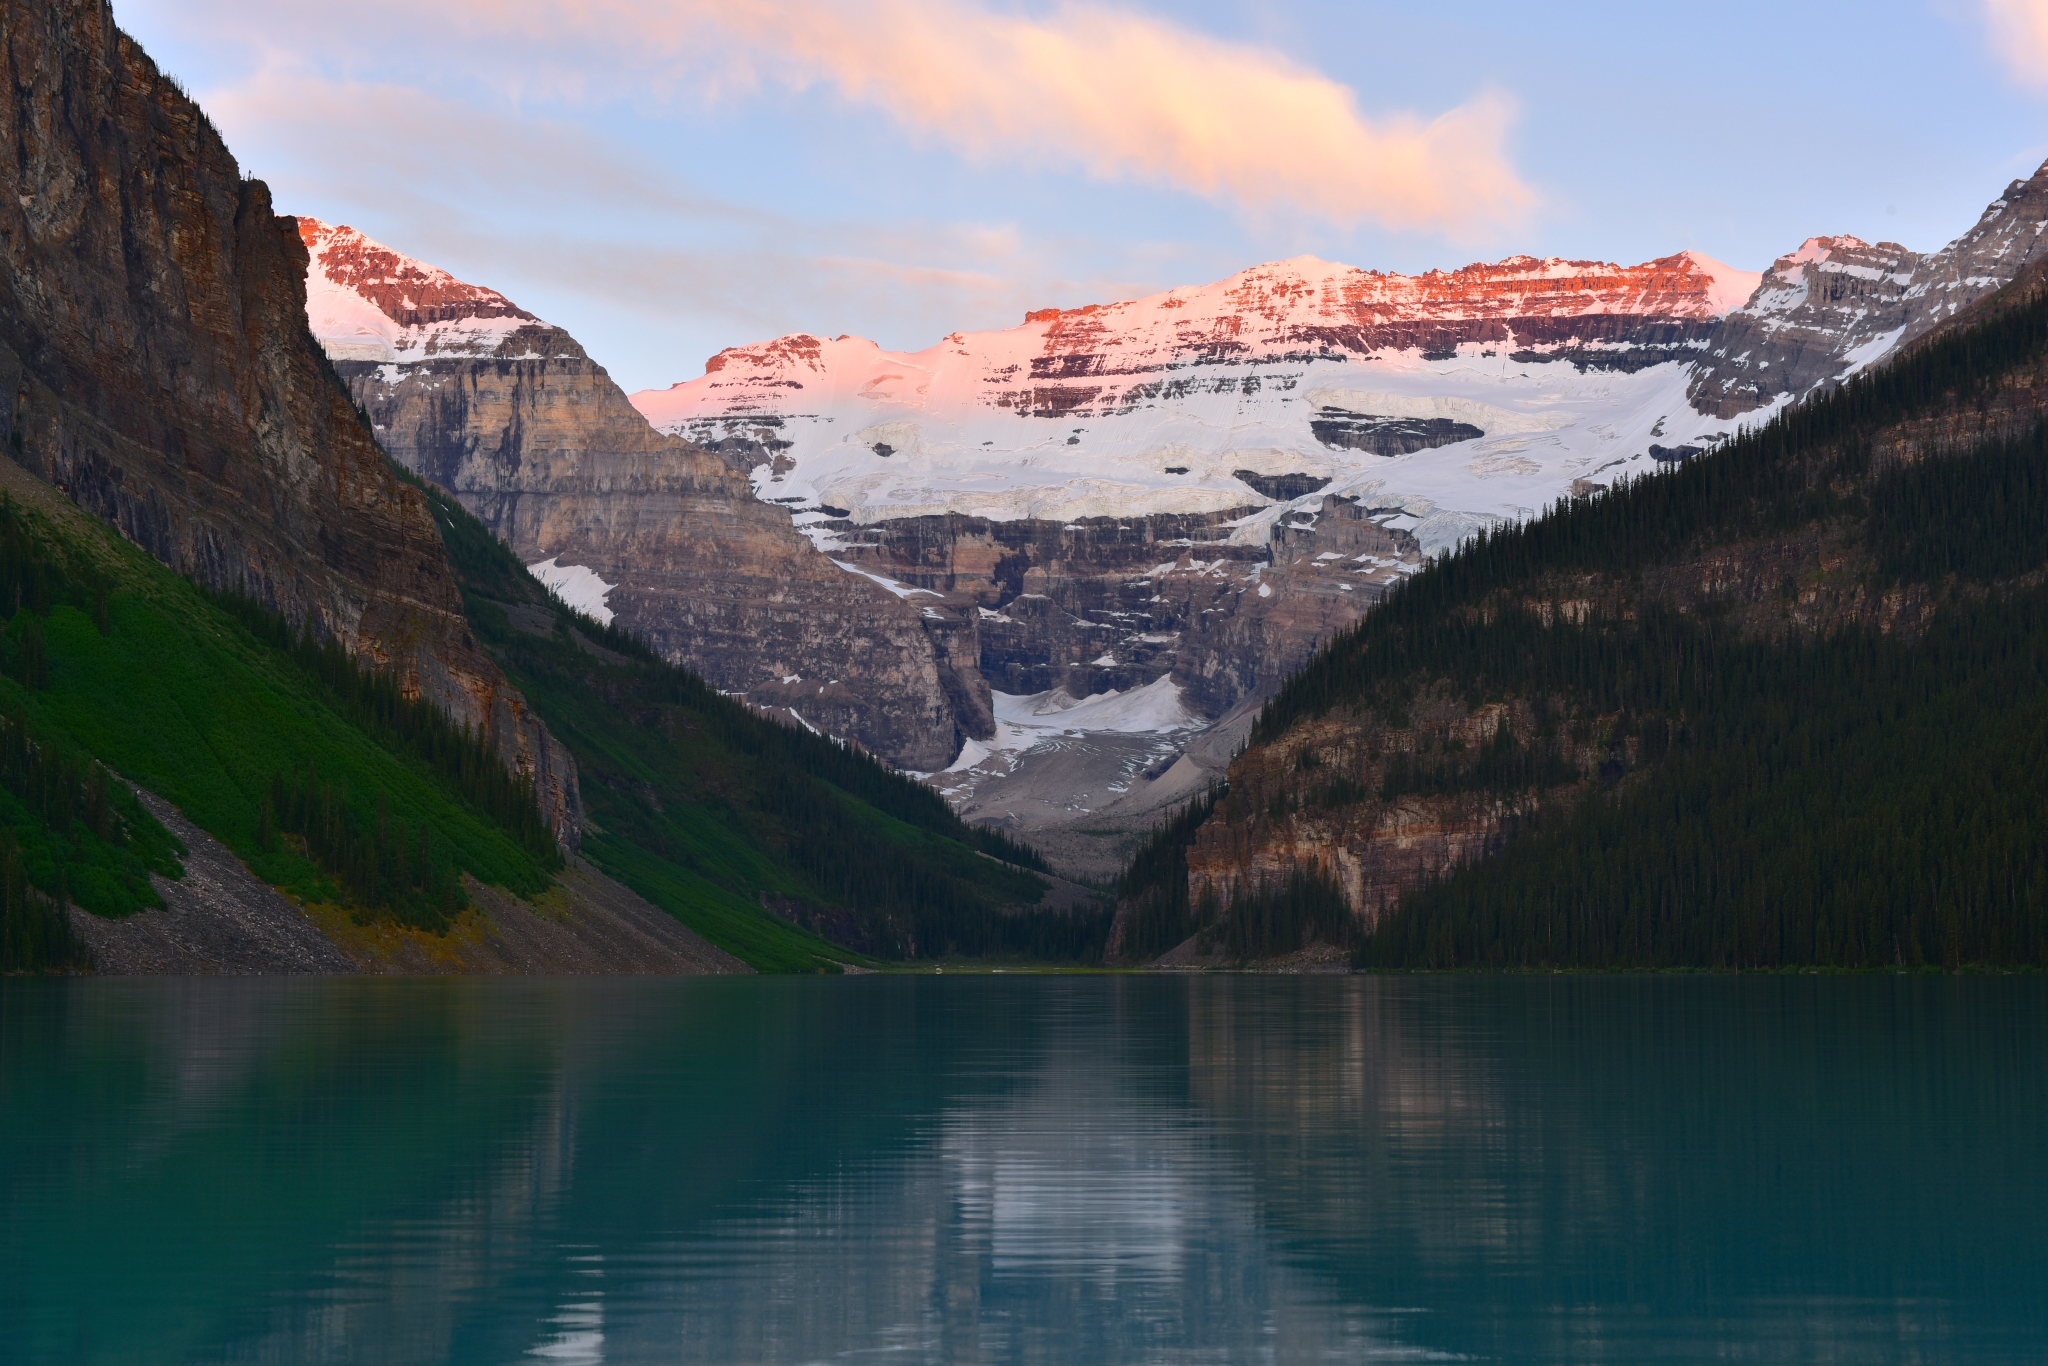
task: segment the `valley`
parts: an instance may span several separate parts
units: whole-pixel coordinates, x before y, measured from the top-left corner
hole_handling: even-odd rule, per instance
[[[2048,188],[2040,174],[2012,186],[1948,247],[1925,255],[1843,236],[1811,238],[1759,275],[1686,252],[1637,266],[1523,257],[1407,278],[1301,258],[1129,302],[1036,312],[1010,331],[954,334],[917,354],[802,333],[718,353],[698,378],[624,397],[573,340],[502,298],[352,232],[306,220],[309,324],[396,459],[456,496],[564,594],[767,713],[860,743],[942,791],[964,816],[1061,849],[1068,872],[1105,878],[1161,813],[1218,781],[1261,703],[1396,586],[1482,530],[1523,524],[1553,506],[1681,465],[1876,365],[2014,279],[2035,256]]]

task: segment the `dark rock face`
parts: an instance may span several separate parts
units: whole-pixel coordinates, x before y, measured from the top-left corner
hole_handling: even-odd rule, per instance
[[[1338,407],[1322,406],[1310,423],[1311,432],[1320,443],[1334,449],[1352,449],[1392,457],[1485,436],[1485,431],[1473,425],[1442,418],[1419,419],[1356,413]]]
[[[1328,638],[1352,625],[1406,573],[1420,567],[1421,547],[1408,532],[1383,524],[1393,509],[1376,510],[1345,498],[1325,497],[1318,510],[1292,512],[1273,529],[1268,561],[1253,578],[1234,584],[1207,609],[1195,614],[1177,653],[1175,675],[1188,702],[1210,716],[1219,716],[1244,699],[1269,695]]]
[[[1267,498],[1277,501],[1289,501],[1319,491],[1331,482],[1330,478],[1297,472],[1277,475],[1266,475],[1246,468],[1233,471],[1234,477]]]
[[[265,185],[245,179],[209,121],[116,26],[104,0],[0,5],[8,95],[0,103],[8,155],[0,163],[0,341],[0,432],[17,460],[174,568],[214,587],[240,587],[297,622],[307,620],[400,675],[403,685],[491,732],[500,750],[534,778],[558,831],[573,844],[582,819],[573,763],[466,633],[460,597],[423,496],[396,478],[305,326],[304,255],[293,220],[274,215]]]
[[[1268,544],[1233,544],[1229,524],[1254,509],[1056,522],[1038,520],[995,521],[955,514],[899,519],[846,530],[846,562],[930,592],[925,611],[962,624],[958,653],[965,654],[969,629],[977,639],[979,679],[1008,694],[1033,694],[1061,687],[1073,697],[1138,687],[1171,673],[1189,705],[1213,717],[1276,686],[1328,636],[1355,621],[1402,572],[1420,564],[1420,548],[1408,533],[1381,524],[1399,509],[1371,510],[1333,496],[1315,510],[1294,513],[1276,527]]]
[[[1081,522],[1001,521],[952,514],[901,519],[846,530],[845,562],[933,594],[912,599],[961,623],[958,653],[973,649],[983,683],[1007,693],[1028,694],[1063,686],[1076,697],[1144,684],[1173,669],[1175,641],[1189,614],[1207,605],[1214,594],[1176,592],[1159,582],[1191,556],[1246,568],[1265,557],[1261,550],[1225,545],[1227,514],[1085,519]]]

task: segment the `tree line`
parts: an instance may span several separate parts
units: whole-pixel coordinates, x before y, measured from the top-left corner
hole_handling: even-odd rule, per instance
[[[210,597],[257,640],[285,657],[321,688],[327,701],[340,716],[397,754],[417,761],[461,801],[489,819],[547,872],[565,866],[557,838],[544,820],[531,778],[513,772],[484,731],[466,722],[456,723],[428,698],[406,698],[394,673],[365,666],[332,636],[317,636],[310,613],[296,632],[285,617],[240,591],[212,592]]]

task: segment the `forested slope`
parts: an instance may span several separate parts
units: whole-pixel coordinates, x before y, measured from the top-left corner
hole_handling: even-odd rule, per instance
[[[0,834],[0,971],[90,966],[70,932],[65,905],[116,918],[161,903],[148,874],[180,875],[181,847],[135,800],[123,777],[161,795],[237,854],[260,879],[307,903],[333,905],[358,918],[439,932],[468,905],[463,876],[525,896],[543,891],[562,858],[527,785],[512,775],[484,737],[451,723],[432,704],[404,701],[388,675],[363,671],[334,645],[299,636],[246,599],[206,593],[173,573],[10,463],[0,473]]]
[[[1133,911],[1183,921],[1154,928],[1152,943],[1184,930],[1246,958],[1290,951],[1308,937],[1350,941],[1361,964],[1390,967],[1709,967],[2048,964],[2048,437],[2039,423],[2048,370],[2048,301],[2025,281],[1977,320],[1678,469],[1563,505],[1527,525],[1498,529],[1435,563],[1322,653],[1269,704],[1215,814],[1180,838],[1166,831],[1124,887]]]
[[[801,969],[829,951],[897,958],[1016,956],[1071,960],[1098,956],[1108,927],[1108,911],[1033,910],[1045,889],[1038,855],[994,831],[965,826],[935,793],[850,746],[753,713],[687,670],[664,663],[639,640],[574,613],[550,596],[504,546],[447,494],[430,489],[430,498],[461,579],[474,632],[576,757],[587,815],[582,851],[594,864],[759,969]]]
[[[468,905],[463,876],[527,897],[546,891],[563,858],[530,790],[477,733],[452,724],[432,704],[404,699],[390,674],[373,671],[244,597],[207,592],[178,577],[11,465],[0,477],[0,971],[90,967],[63,908],[117,917],[160,904],[148,874],[179,875],[181,847],[135,800],[123,777],[161,794],[240,857],[259,878],[301,901],[432,934],[443,933]],[[1030,850],[960,824],[936,796],[857,751],[750,714],[684,671],[656,662],[638,642],[568,612],[459,508],[435,497],[460,566],[477,638],[535,688],[530,700],[570,741],[590,783],[584,855],[715,942],[764,970],[828,971],[847,956],[1019,955],[1070,959],[1099,954],[1107,914],[1031,911],[1044,889]]]

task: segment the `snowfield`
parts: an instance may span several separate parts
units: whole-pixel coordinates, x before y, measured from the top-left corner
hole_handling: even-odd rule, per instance
[[[1699,330],[1754,289],[1758,275],[1685,256],[1634,268],[1550,262],[1501,263],[1480,281],[1374,276],[1306,258],[1251,270],[1217,284],[1104,307],[1033,315],[1021,328],[951,336],[919,353],[889,352],[862,338],[791,337],[714,356],[702,377],[632,398],[656,427],[699,441],[759,442],[758,496],[782,504],[827,552],[844,544],[832,526],[941,513],[1058,520],[1267,507],[1242,533],[1262,538],[1289,499],[1256,491],[1243,474],[1328,481],[1303,503],[1340,493],[1410,510],[1429,549],[1442,549],[1489,521],[1529,518],[1585,480],[1598,484],[1655,466],[1652,445],[1671,453],[1731,436],[1738,424],[1695,413],[1685,395],[1699,342],[1661,345],[1636,372],[1597,364],[1635,345],[1616,330]],[[1388,456],[1346,440],[1345,428],[1383,429],[1404,422],[1448,443]],[[1489,334],[1482,341],[1366,348],[1360,336],[1385,338],[1418,326]],[[1557,341],[1530,342],[1516,331],[1537,325]]]

